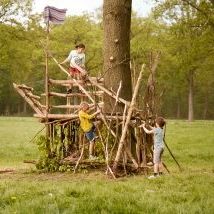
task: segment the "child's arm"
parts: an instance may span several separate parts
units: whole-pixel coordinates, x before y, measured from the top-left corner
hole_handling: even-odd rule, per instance
[[[94,117],[101,112],[99,109],[93,114],[91,115]]]
[[[84,114],[82,111],[81,116],[82,117],[88,119],[92,119],[93,118],[98,114],[100,113],[100,110],[97,110],[96,112],[92,114],[88,114],[84,112]]]
[[[72,57],[72,51],[71,51],[66,59],[60,63],[58,64],[65,64],[65,63],[70,61]]]
[[[138,127],[142,127],[147,134],[153,134],[154,132],[154,128],[150,126],[150,127],[153,129],[149,130],[146,128],[145,127],[145,123],[144,123]]]

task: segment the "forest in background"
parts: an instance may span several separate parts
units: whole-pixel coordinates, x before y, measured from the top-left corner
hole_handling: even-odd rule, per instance
[[[161,96],[160,100],[160,114],[168,118],[177,118],[187,119],[190,112],[197,119],[214,119],[214,80],[213,76],[214,60],[214,1],[210,0],[193,1],[183,0],[167,0],[163,1],[156,1],[157,5],[148,17],[138,17],[134,11],[132,15],[131,36],[131,56],[132,70],[139,71],[142,63],[146,63],[147,68],[144,74],[141,90],[142,98],[149,73],[149,67],[152,55],[159,54],[159,61],[157,69],[156,82],[156,92],[157,96]],[[23,116],[32,115],[32,111],[18,94],[14,90],[12,85],[13,81],[19,84],[23,83],[34,88],[36,94],[40,94],[44,92],[44,81],[45,61],[44,52],[42,46],[45,42],[46,34],[41,14],[32,14],[32,0],[0,0],[0,75],[1,79],[0,84],[0,115],[6,115]],[[67,16],[63,25],[51,26],[50,39],[51,53],[60,61],[64,59],[77,43],[81,42],[86,44],[86,66],[91,75],[101,75],[103,66],[102,50],[103,46],[103,36],[102,11],[99,9],[95,15],[87,14],[80,16]],[[65,79],[65,76],[50,59],[50,78]],[[144,99],[140,99],[141,105]]]

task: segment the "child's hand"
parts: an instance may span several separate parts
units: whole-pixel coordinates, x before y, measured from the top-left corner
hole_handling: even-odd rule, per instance
[[[145,122],[144,122],[138,127],[145,127]]]

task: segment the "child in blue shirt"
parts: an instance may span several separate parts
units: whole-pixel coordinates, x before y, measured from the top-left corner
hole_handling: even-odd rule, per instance
[[[165,123],[166,123],[164,118],[162,117],[157,117],[156,122],[156,127],[151,127],[151,130],[149,130],[146,128],[145,127],[145,123],[144,123],[139,127],[143,127],[144,131],[148,134],[154,134],[154,149],[153,153],[154,171],[154,175],[149,177],[149,178],[153,178],[157,177],[157,176],[162,174],[163,167],[162,162],[162,156],[164,149],[164,142],[163,140],[164,136],[164,132],[163,127],[164,129]]]

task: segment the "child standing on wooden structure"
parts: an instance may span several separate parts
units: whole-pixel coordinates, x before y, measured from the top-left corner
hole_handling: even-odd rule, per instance
[[[100,110],[98,110],[94,113],[92,114],[88,114],[87,112],[89,109],[89,104],[85,102],[82,102],[80,105],[79,117],[80,121],[80,126],[84,132],[86,137],[89,141],[90,142],[89,147],[89,159],[97,159],[95,158],[97,157],[93,156],[94,148],[95,139],[98,137],[95,134],[95,127],[91,120],[92,119],[98,114],[100,113]]]
[[[70,62],[69,72],[71,76],[72,76],[77,79],[79,79],[83,77],[87,74],[87,71],[85,69],[85,45],[81,43],[75,46],[76,49],[75,50],[71,50],[68,57],[62,62],[59,64],[63,64],[67,62]]]
[[[163,141],[164,135],[164,131],[163,129],[165,125],[165,119],[162,117],[158,117],[156,120],[156,127],[151,127],[151,130],[149,130],[146,128],[145,127],[145,123],[140,126],[141,127],[143,127],[144,131],[148,134],[154,134],[154,149],[153,153],[154,171],[154,175],[153,175],[148,178],[155,178],[163,173],[162,157],[164,150],[164,139]]]

